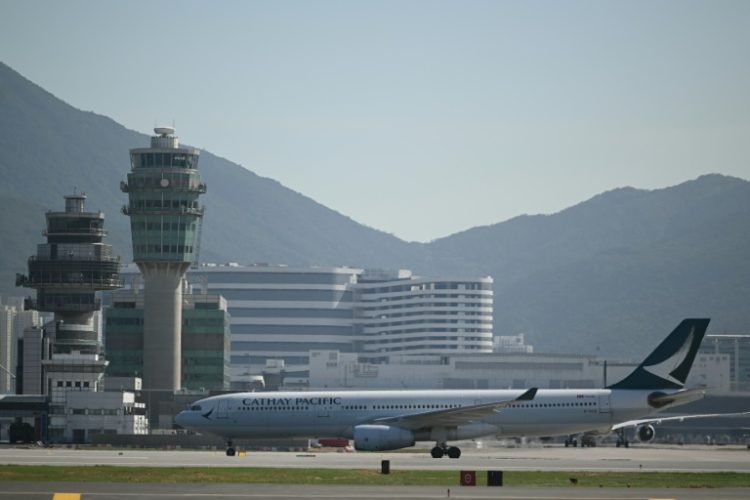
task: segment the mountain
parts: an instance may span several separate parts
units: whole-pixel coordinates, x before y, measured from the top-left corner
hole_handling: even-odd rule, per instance
[[[87,194],[87,209],[104,211],[110,242],[127,263],[131,258],[129,220],[119,212],[128,199],[118,188],[129,169],[129,148],[149,146],[149,136],[129,130],[106,117],[74,109],[4,65],[0,64],[0,208],[3,212],[2,229],[7,236],[0,259],[0,295],[28,293],[12,287],[15,272],[24,271],[27,256],[33,254],[37,243],[41,242],[45,211],[63,209],[63,196],[77,189]],[[207,207],[203,227],[201,260],[217,262],[268,262],[304,265],[356,265],[361,262],[377,267],[391,267],[396,262],[413,263],[425,250],[420,245],[406,243],[389,234],[366,227],[272,180],[258,176],[238,165],[204,151],[198,165],[209,192],[200,199]]]
[[[750,332],[750,258],[750,230],[750,181],[712,174],[672,187],[651,191],[628,188],[612,190],[553,215],[525,215],[494,225],[474,228],[426,244],[408,243],[386,233],[362,225],[273,180],[259,176],[236,164],[203,150],[199,168],[209,190],[201,199],[207,208],[203,226],[201,261],[265,262],[304,265],[413,269],[418,274],[440,276],[494,276],[496,335],[526,332],[527,340],[541,351],[584,352],[639,357],[685,316],[712,316],[709,333]],[[23,295],[31,292],[13,287],[15,272],[26,272],[26,259],[43,239],[44,211],[63,209],[63,196],[77,189],[88,194],[87,209],[104,211],[110,241],[126,263],[131,259],[129,220],[119,212],[128,198],[118,189],[129,168],[128,149],[149,145],[149,136],[126,129],[107,117],[73,108],[0,63],[0,231],[0,295]]]
[[[446,261],[460,256],[465,273],[491,275],[495,278],[495,334],[527,333],[527,341],[549,351],[619,353],[632,355],[644,352],[684,317],[706,316],[712,318],[709,333],[750,333],[750,308],[746,307],[750,291],[750,230],[750,182],[720,175],[707,175],[671,188],[649,191],[626,188],[607,192],[552,216],[524,216],[496,225],[472,229],[432,243],[432,251]]]

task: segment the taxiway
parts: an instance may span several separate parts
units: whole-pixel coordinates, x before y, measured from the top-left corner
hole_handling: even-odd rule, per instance
[[[745,447],[675,446],[671,447],[591,448],[569,448],[559,447],[467,449],[460,459],[434,459],[424,452],[373,453],[369,452],[347,453],[330,451],[296,452],[251,452],[228,458],[222,450],[212,451],[178,450],[162,451],[133,449],[117,450],[97,449],[0,447],[0,464],[41,465],[100,465],[156,467],[172,466],[185,467],[255,467],[353,469],[380,469],[381,460],[389,460],[391,469],[434,470],[529,470],[632,471],[715,472],[719,471],[750,472],[750,451]]]

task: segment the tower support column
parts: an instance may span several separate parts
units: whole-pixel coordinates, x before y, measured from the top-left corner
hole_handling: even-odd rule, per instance
[[[144,279],[144,370],[143,382],[145,390],[157,390],[176,391],[181,388],[181,344],[182,322],[182,291],[181,282],[188,265],[184,263],[145,263],[138,263]]]

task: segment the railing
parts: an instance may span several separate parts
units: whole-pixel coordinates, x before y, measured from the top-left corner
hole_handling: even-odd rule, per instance
[[[114,289],[123,287],[123,282],[120,278],[115,279],[103,278],[82,278],[78,280],[74,279],[57,279],[53,277],[40,277],[36,278],[33,276],[26,280],[22,286],[29,288],[79,288],[94,289],[98,290],[103,289]]]
[[[132,215],[189,215],[204,216],[205,206],[194,208],[181,207],[177,208],[165,207],[141,207],[135,208],[126,205],[121,208],[121,212],[125,215],[129,216]]]
[[[107,231],[103,229],[95,228],[83,228],[79,230],[53,231],[43,230],[41,234],[45,237],[52,236],[99,236],[103,237],[107,235]]]
[[[172,184],[172,183],[165,187],[158,185],[155,186],[151,185],[142,185],[130,186],[127,182],[121,181],[120,186],[121,191],[127,193],[132,192],[161,192],[165,191],[174,192],[188,192],[201,194],[205,194],[207,191],[207,186],[205,183],[201,183],[192,185]]]
[[[73,262],[77,261],[88,262],[98,262],[107,263],[118,262],[121,260],[120,256],[89,256],[81,255],[59,254],[54,258],[47,256],[31,256],[26,259],[30,262]]]
[[[89,303],[67,303],[54,301],[36,300],[29,297],[24,300],[24,306],[26,310],[52,311],[71,312],[82,312],[93,311],[101,309],[101,300],[97,299]]]
[[[17,282],[21,282],[23,286],[35,288],[55,287],[105,289],[116,288],[122,286],[122,281],[119,274],[120,263],[116,258],[107,261],[91,260],[33,260],[29,262],[29,276],[17,275]]]

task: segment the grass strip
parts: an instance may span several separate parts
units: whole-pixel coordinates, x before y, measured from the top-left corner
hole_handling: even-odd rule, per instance
[[[391,470],[390,475],[383,475],[377,470],[250,468],[148,467],[90,466],[47,466],[1,465],[0,470],[0,481],[29,481],[144,483],[244,483],[269,484],[360,485],[457,486],[459,481],[459,471]],[[504,486],[592,487],[624,487],[697,488],[750,487],[750,473],[722,472],[658,472],[510,471],[504,473]],[[477,471],[477,485],[486,485],[486,472]]]

